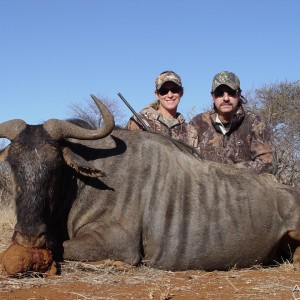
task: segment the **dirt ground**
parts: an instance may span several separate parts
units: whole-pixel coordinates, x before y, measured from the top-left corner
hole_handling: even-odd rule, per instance
[[[170,272],[143,267],[137,268],[128,266],[118,262],[106,261],[95,264],[88,264],[80,262],[65,262],[62,266],[62,275],[45,278],[34,274],[25,278],[8,278],[4,275],[0,275],[0,299],[28,299],[32,300],[89,299],[156,299],[160,300],[175,299],[261,299],[300,299],[300,270],[294,270],[290,264],[265,269],[260,267],[243,270],[232,270],[225,272],[216,271],[212,272],[196,271]]]

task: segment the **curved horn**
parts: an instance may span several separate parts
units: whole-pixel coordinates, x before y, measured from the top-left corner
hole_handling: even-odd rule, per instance
[[[22,131],[24,130],[27,125],[23,120],[19,119],[15,119],[1,123],[0,124],[0,138],[6,138],[10,140],[11,141],[13,141],[18,134]]]
[[[105,137],[111,133],[114,128],[115,123],[113,115],[110,112],[106,107],[98,98],[93,95],[90,95],[95,102],[101,113],[103,117],[103,125],[101,128],[93,130],[83,128],[69,122],[55,119],[51,119],[45,122],[43,126],[44,128],[54,140],[60,140],[66,138],[73,138],[78,139],[93,140]]]

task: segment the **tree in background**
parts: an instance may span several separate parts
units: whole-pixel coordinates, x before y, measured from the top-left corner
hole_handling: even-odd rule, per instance
[[[300,186],[300,101],[300,81],[288,82],[290,81],[284,81],[277,83],[272,83],[250,92],[246,95],[248,99],[247,106],[261,116],[261,117],[271,128],[273,145],[277,167],[276,176],[279,181],[285,184]]]
[[[78,118],[88,122],[94,127],[99,128],[101,127],[103,120],[102,116],[99,111],[93,100],[90,97],[89,99],[85,99],[85,103],[73,103],[69,106],[69,110],[68,115],[72,118]],[[96,96],[110,111],[113,115],[117,126],[124,127],[126,123],[125,114],[121,108],[117,100],[110,99],[105,97],[100,97]]]

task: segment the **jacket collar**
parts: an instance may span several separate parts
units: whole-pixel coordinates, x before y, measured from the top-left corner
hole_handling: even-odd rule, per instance
[[[180,124],[183,124],[185,121],[184,117],[179,113],[176,114],[176,118],[167,118],[163,116],[163,115],[153,108],[151,107],[149,107],[142,111],[142,113],[147,114],[151,114],[152,119],[154,119],[158,120],[169,127]]]

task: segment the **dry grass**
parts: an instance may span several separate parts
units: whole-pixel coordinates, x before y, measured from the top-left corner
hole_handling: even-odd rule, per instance
[[[259,295],[265,296],[270,293],[275,294],[279,292],[286,292],[292,295],[292,288],[298,283],[300,287],[300,282],[296,283],[294,276],[289,276],[292,274],[299,276],[299,271],[295,270],[292,265],[286,265],[273,268],[264,268],[258,267],[249,269],[237,270],[233,270],[225,272],[213,272],[195,271],[173,272],[159,270],[146,267],[134,267],[117,262],[107,260],[102,262],[94,263],[73,262],[67,261],[62,264],[63,275],[48,277],[38,276],[41,275],[33,272],[31,276],[16,278],[8,278],[4,275],[0,275],[0,291],[9,291],[23,289],[31,289],[37,287],[54,286],[60,286],[61,288],[67,284],[84,284],[97,287],[101,285],[120,286],[129,286],[136,287],[140,285],[147,285],[148,299],[157,299],[158,294],[162,300],[171,299],[176,294],[185,292],[195,296],[195,300],[200,294],[201,290],[205,290],[208,296],[214,297],[215,294],[229,289],[231,293],[235,294],[237,299],[240,294],[240,298],[253,299]],[[300,299],[300,293],[293,294]],[[198,289],[193,288],[197,285]],[[250,277],[252,272],[253,278]]]

